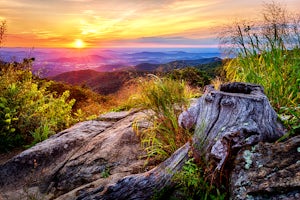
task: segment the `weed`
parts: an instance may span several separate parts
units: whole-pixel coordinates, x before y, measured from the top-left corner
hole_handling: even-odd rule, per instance
[[[189,133],[178,125],[178,116],[188,105],[189,101],[188,101],[191,96],[187,87],[184,82],[172,80],[167,78],[163,79],[153,76],[150,80],[142,84],[142,91],[136,102],[138,106],[144,109],[149,109],[152,111],[147,113],[147,119],[150,123],[152,125],[137,134],[140,136],[142,145],[147,153],[148,157],[154,157],[158,160],[163,160],[168,157],[181,146],[190,138],[191,134]]]
[[[179,191],[181,191],[184,198],[185,199],[191,200],[195,199],[206,200],[221,200],[225,199],[226,194],[224,193],[220,193],[220,191],[205,178],[204,172],[201,167],[200,167],[194,162],[194,158],[192,158],[187,161],[183,167],[182,171],[178,173],[173,177],[173,181],[179,185]]]
[[[110,168],[105,168],[101,173],[101,178],[107,178],[111,175],[110,172]]]

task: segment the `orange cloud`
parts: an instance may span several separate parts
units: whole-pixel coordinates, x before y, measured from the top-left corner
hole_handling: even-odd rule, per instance
[[[254,17],[261,6],[261,0],[242,1],[220,0],[213,0],[209,1],[205,0],[149,0],[145,1],[135,0],[111,0],[107,1],[85,0],[63,0],[43,1],[29,0],[25,1],[21,0],[2,0],[0,10],[0,20],[6,19],[8,28],[6,46],[29,46],[42,47],[46,46],[59,47],[67,47],[76,39],[80,39],[86,42],[88,46],[92,47],[100,45],[115,45],[117,41],[130,41],[137,40],[140,45],[139,38],[150,37],[165,38],[168,45],[168,38],[177,37],[186,38],[186,45],[188,45],[191,38],[200,43],[198,45],[206,45],[204,39],[213,38],[212,28],[237,16]],[[287,8],[296,8],[300,7],[300,1],[296,0],[286,0]]]

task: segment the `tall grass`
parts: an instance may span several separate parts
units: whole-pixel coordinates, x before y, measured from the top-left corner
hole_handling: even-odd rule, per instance
[[[264,3],[264,8],[262,12],[262,19],[260,22],[242,21],[233,23],[233,25],[225,27],[223,32],[220,35],[220,42],[225,48],[225,52],[233,53],[236,57],[225,64],[224,68],[226,72],[227,79],[230,81],[239,81],[259,84],[263,86],[266,94],[272,105],[291,132],[299,132],[300,122],[300,95],[299,91],[300,87],[300,38],[298,37],[300,33],[300,23],[296,20],[300,19],[300,14],[296,15],[289,14],[283,6],[275,2]]]
[[[145,149],[149,158],[154,156],[156,160],[163,160],[168,157],[188,140],[191,135],[186,131],[181,128],[178,124],[178,116],[189,104],[189,100],[192,95],[187,85],[183,82],[172,80],[167,78],[161,79],[154,76],[149,81],[142,83],[142,90],[137,102],[138,102],[138,107],[149,110],[147,118],[151,125],[147,129],[140,132],[137,134],[140,136],[142,145]]]
[[[278,113],[280,118],[291,132],[288,134],[293,134],[299,131],[300,125],[300,95],[299,91],[300,87],[300,50],[298,49],[288,50],[276,48],[271,51],[265,51],[258,55],[252,55],[244,56],[240,55],[235,59],[231,60],[228,64],[224,66],[227,73],[227,78],[232,81],[238,81],[254,83],[262,85],[268,98],[273,107]]]
[[[266,95],[268,96],[274,108],[279,111],[281,107],[296,107],[299,102],[300,69],[300,49],[289,50],[285,50],[277,48],[270,51],[265,51],[258,55],[252,55],[244,56],[240,55],[235,59],[232,60],[224,67],[227,73],[227,78],[232,81],[241,81],[255,83],[260,84],[264,86]]]

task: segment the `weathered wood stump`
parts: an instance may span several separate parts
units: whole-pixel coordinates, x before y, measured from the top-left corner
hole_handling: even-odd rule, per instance
[[[191,128],[195,125],[195,131],[191,145],[188,143],[178,150],[168,159],[155,168],[145,173],[126,177],[122,179],[115,184],[99,192],[99,188],[95,188],[93,191],[82,196],[81,199],[148,199],[156,192],[171,184],[171,179],[174,173],[181,169],[188,157],[188,150],[192,147],[195,158],[205,156],[207,161],[212,161],[213,170],[218,172],[223,168],[229,156],[234,151],[236,151],[245,146],[249,145],[253,145],[261,141],[273,141],[282,136],[284,132],[284,128],[277,120],[277,116],[264,93],[262,86],[243,83],[229,83],[221,86],[220,91],[215,90],[212,86],[207,86],[204,95],[198,100],[197,104],[181,114],[179,118],[180,125],[186,128]]]
[[[190,128],[196,124],[195,131],[193,138],[193,143],[195,156],[199,157],[204,155],[207,160],[215,159],[217,166],[215,167],[219,170],[223,167],[225,162],[232,150],[238,150],[244,146],[253,145],[261,141],[274,141],[284,134],[284,127],[278,122],[276,113],[271,106],[267,98],[264,94],[263,87],[258,85],[235,82],[221,85],[220,91],[216,91],[212,86],[207,86],[204,95],[198,101],[197,105],[189,109],[179,117],[179,123],[186,128]]]

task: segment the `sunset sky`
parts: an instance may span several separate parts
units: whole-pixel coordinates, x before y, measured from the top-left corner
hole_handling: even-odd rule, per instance
[[[46,0],[0,0],[0,20],[6,20],[7,26],[6,37],[3,46],[10,47],[73,47],[82,45],[88,47],[207,47],[216,45],[215,35],[216,27],[229,21],[238,18],[252,18],[259,17],[259,13],[262,9],[263,0]],[[286,5],[287,9],[293,11],[300,7],[300,0],[286,0],[282,2]]]

